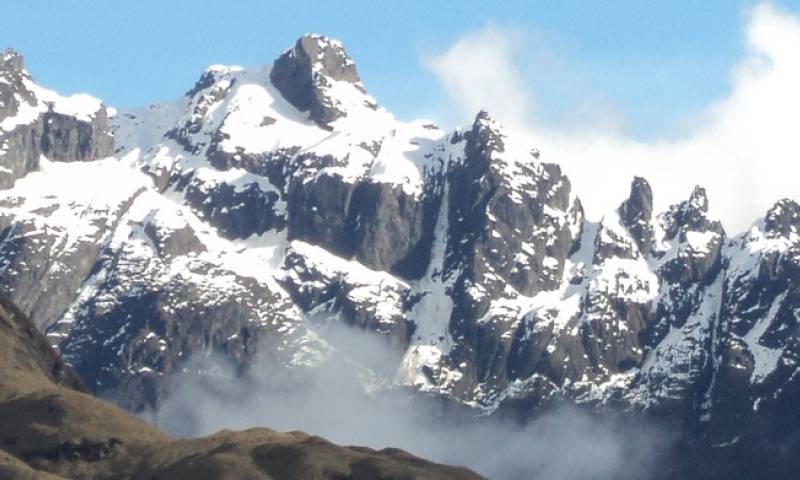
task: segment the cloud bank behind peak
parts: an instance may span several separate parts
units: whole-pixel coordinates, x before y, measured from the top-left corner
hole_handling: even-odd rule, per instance
[[[684,132],[677,137],[666,134],[653,140],[641,140],[623,132],[620,113],[612,104],[589,94],[577,101],[578,107],[567,116],[575,121],[548,123],[536,109],[537,95],[531,75],[536,75],[524,61],[532,47],[520,30],[493,25],[466,34],[445,51],[424,57],[423,63],[437,78],[460,114],[466,121],[480,108],[486,108],[505,125],[509,133],[525,136],[542,151],[544,160],[561,164],[569,176],[591,219],[599,219],[623,200],[633,175],[644,176],[653,184],[657,209],[686,199],[696,183],[705,186],[709,193],[711,212],[722,220],[729,233],[744,231],[780,197],[800,198],[800,90],[800,18],[767,2],[761,2],[747,13],[744,27],[745,51],[731,71],[731,90],[725,97],[705,107],[690,118]],[[551,57],[543,65],[559,69],[559,62]]]

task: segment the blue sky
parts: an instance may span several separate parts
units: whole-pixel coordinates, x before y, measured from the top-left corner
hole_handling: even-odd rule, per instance
[[[189,88],[205,66],[215,63],[253,65],[269,63],[301,33],[318,32],[341,39],[356,61],[367,88],[384,105],[404,120],[424,115],[448,123],[469,121],[455,111],[434,74],[424,67],[423,58],[443,52],[464,35],[491,25],[520,32],[527,46],[518,53],[527,85],[536,93],[538,118],[555,123],[568,121],[581,113],[575,103],[586,98],[616,112],[628,134],[648,139],[677,129],[689,114],[726,95],[731,87],[731,68],[744,50],[743,23],[753,1],[558,1],[452,2],[313,1],[295,2],[238,1],[235,8],[223,1],[95,1],[67,2],[27,0],[6,0],[0,23],[0,44],[14,47],[25,55],[28,69],[40,83],[64,93],[88,92],[121,109],[177,97]],[[783,0],[778,6],[790,11],[800,11],[800,1]]]

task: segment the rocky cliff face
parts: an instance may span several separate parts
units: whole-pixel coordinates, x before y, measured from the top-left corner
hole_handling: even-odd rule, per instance
[[[11,188],[15,180],[38,168],[40,156],[44,156],[53,161],[89,161],[110,156],[112,152],[112,140],[109,134],[106,109],[97,101],[87,96],[65,98],[37,86],[25,70],[22,57],[12,50],[6,50],[0,63],[0,156],[4,168],[0,173],[0,188]]]
[[[627,200],[597,221],[587,219],[566,175],[523,141],[508,134],[484,111],[464,131],[444,132],[428,122],[399,122],[369,96],[341,44],[321,36],[305,36],[271,65],[260,69],[211,66],[183,98],[112,117],[115,159],[78,163],[110,153],[103,109],[54,122],[71,133],[35,134],[26,151],[0,156],[10,178],[0,196],[0,282],[94,390],[136,409],[157,405],[166,388],[165,379],[193,356],[219,352],[245,369],[263,355],[285,368],[311,368],[325,362],[332,348],[324,336],[331,323],[348,325],[380,336],[402,358],[385,383],[447,398],[485,414],[509,412],[527,418],[563,402],[679,420],[701,452],[729,456],[743,445],[769,449],[764,433],[776,429],[782,442],[794,437],[781,424],[794,421],[790,406],[797,398],[796,375],[800,208],[790,199],[779,200],[747,233],[731,237],[708,212],[709,200],[701,186],[662,213],[654,210],[653,191],[645,179],[634,178]],[[18,57],[7,53],[0,90],[5,135],[66,113],[48,107],[26,124],[19,113],[38,107],[46,96],[31,82]]]

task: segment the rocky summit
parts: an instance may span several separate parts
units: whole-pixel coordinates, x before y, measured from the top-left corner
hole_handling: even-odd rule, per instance
[[[169,392],[169,378],[192,358],[214,352],[245,370],[263,359],[286,371],[314,369],[328,361],[334,348],[324,337],[330,324],[345,325],[379,338],[399,359],[383,377],[382,388],[402,388],[459,405],[480,416],[510,416],[523,422],[567,403],[599,414],[614,412],[677,425],[682,453],[664,477],[704,478],[752,477],[795,478],[800,471],[797,427],[800,289],[800,205],[782,198],[745,233],[731,236],[709,212],[709,199],[700,185],[665,211],[654,211],[653,191],[645,178],[633,178],[627,199],[597,221],[585,218],[580,199],[564,172],[525,140],[509,134],[484,110],[465,128],[446,132],[427,121],[398,121],[367,93],[353,61],[338,41],[308,34],[269,65],[252,69],[217,65],[209,67],[183,97],[137,110],[114,113],[89,96],[63,97],[35,84],[18,53],[6,51],[0,72],[0,287],[84,380],[86,388],[135,412],[156,408]]]

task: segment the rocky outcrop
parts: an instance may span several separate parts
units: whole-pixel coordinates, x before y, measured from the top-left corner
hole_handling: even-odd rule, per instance
[[[339,317],[348,325],[385,336],[389,347],[401,352],[406,349],[417,325],[406,314],[415,301],[410,286],[388,274],[378,274],[360,266],[353,267],[323,251],[298,242],[293,242],[284,260],[285,271],[282,282],[292,297],[293,301],[318,324],[323,326],[333,318]]]
[[[321,175],[309,181],[300,180],[292,184],[287,197],[289,237],[320,245],[343,257],[354,257],[369,268],[388,271],[409,279],[422,277],[429,263],[434,228],[441,199],[435,184],[420,197],[406,193],[402,187],[389,184],[366,181],[353,184],[337,176]]]
[[[556,288],[560,280],[566,258],[572,249],[582,216],[579,204],[571,202],[569,181],[557,165],[537,162],[532,153],[528,160],[505,153],[502,136],[487,112],[480,112],[466,137],[463,162],[453,165],[448,174],[449,189],[448,210],[449,231],[446,270],[453,271],[463,268],[462,282],[480,284],[486,289],[483,304],[508,285],[523,295]],[[485,308],[477,307],[477,316],[481,316]]]
[[[796,235],[800,234],[800,205],[792,199],[780,199],[766,214],[764,224],[764,228],[768,235],[774,238],[784,238],[791,239],[792,235]]]
[[[322,246],[338,255],[346,258],[353,255],[355,248],[353,234],[354,226],[352,222],[354,218],[351,214],[351,203],[355,185],[338,176],[322,174],[307,182],[301,178],[290,185],[288,195],[288,233],[290,239],[298,239]]]
[[[29,87],[32,83],[31,77],[24,69],[22,57],[11,50],[3,54],[3,61],[0,65],[0,130],[0,164],[3,168],[0,172],[0,188],[10,188],[18,178],[38,167],[40,155],[52,161],[87,161],[110,156],[113,152],[113,140],[109,132],[106,109],[101,104],[89,118],[79,118],[55,107],[60,100],[45,96],[37,97],[36,92]]]
[[[119,403],[134,411],[157,407],[164,394],[170,374],[180,370],[192,356],[217,354],[244,368],[255,360],[258,353],[269,352],[265,357],[278,366],[312,363],[323,349],[307,332],[288,296],[268,283],[219,266],[214,261],[218,251],[208,234],[194,231],[188,212],[155,198],[153,193],[146,193],[137,198],[93,265],[92,273],[78,291],[78,298],[50,333],[58,334],[61,353],[95,392],[117,399]],[[95,342],[101,342],[108,348],[98,349]],[[225,242],[223,238],[215,237],[214,242]]]
[[[628,198],[620,207],[618,211],[621,222],[630,233],[635,242],[640,252],[644,255],[648,255],[652,249],[653,233],[652,227],[653,205],[653,195],[652,190],[648,182],[643,178],[639,177],[635,177],[632,183],[630,193]]]
[[[434,275],[441,275],[452,303],[447,330],[454,343],[441,368],[427,370],[431,384],[448,384],[448,390],[457,396],[471,396],[478,390],[488,397],[494,395],[515,378],[528,372],[541,349],[535,345],[537,340],[525,346],[518,345],[521,333],[509,335],[509,330],[522,329],[519,309],[502,306],[505,298],[512,306],[515,298],[532,296],[541,292],[557,289],[563,274],[566,260],[576,243],[582,220],[581,206],[570,194],[570,185],[557,166],[538,162],[537,152],[507,149],[505,136],[487,112],[479,112],[471,129],[458,143],[463,146],[463,158],[449,165],[445,181],[446,209],[439,215],[446,215],[446,238],[436,240],[444,242],[442,265],[434,265]],[[451,381],[450,371],[459,371],[457,380]],[[520,354],[526,350],[531,357]]]
[[[285,211],[285,202],[274,188],[265,190],[256,181],[242,186],[235,186],[223,183],[210,184],[196,179],[191,173],[187,176],[177,181],[174,186],[176,191],[184,194],[185,201],[194,208],[197,213],[217,229],[224,237],[232,239],[245,239],[254,235],[260,235],[271,230],[283,230],[286,224]]]
[[[704,188],[696,187],[692,193],[689,200],[676,205],[671,206],[662,218],[665,234],[665,240],[669,241],[677,239],[681,247],[676,257],[666,262],[662,267],[662,272],[668,281],[687,284],[701,281],[707,284],[719,269],[721,258],[721,251],[725,235],[724,229],[719,221],[707,219],[708,201]]]
[[[44,331],[50,330],[77,299],[77,292],[94,267],[106,241],[118,225],[118,221],[141,191],[142,185],[133,180],[114,190],[109,198],[78,198],[53,195],[53,185],[39,185],[44,190],[37,192],[36,198],[22,198],[11,191],[2,192],[0,204],[0,280],[4,292],[28,315],[34,315],[37,320],[37,327]],[[64,178],[50,178],[56,182],[63,182]],[[95,169],[88,169],[87,174],[97,173]]]
[[[17,179],[38,168],[40,156],[44,156],[50,160],[67,162],[78,161],[89,161],[110,156],[113,152],[113,141],[108,132],[106,114],[104,109],[97,112],[95,116],[89,121],[78,120],[71,116],[61,114],[48,110],[30,124],[18,126],[9,132],[0,134],[3,150],[0,154],[0,161],[9,172],[3,171],[0,177],[0,188],[10,188]]]
[[[357,260],[373,269],[388,271],[407,279],[415,279],[423,276],[428,267],[437,218],[441,201],[438,186],[433,179],[421,198],[407,194],[401,187],[384,183],[366,182],[358,186],[353,195],[351,216],[354,225],[352,236],[355,240],[354,251]]]
[[[203,130],[207,116],[214,106],[220,103],[230,91],[233,86],[233,82],[227,81],[220,81],[220,77],[227,72],[211,68],[206,70],[194,87],[187,95],[193,104],[192,111],[181,124],[175,126],[165,133],[166,138],[172,139],[182,147],[187,152],[194,154],[201,152],[207,145],[202,142],[197,142],[192,138]]]
[[[36,105],[37,101],[34,94],[27,89],[24,84],[24,80],[29,78],[24,69],[24,59],[19,53],[11,49],[6,49],[0,58],[0,97],[0,122],[15,116],[19,111],[22,103]]]

